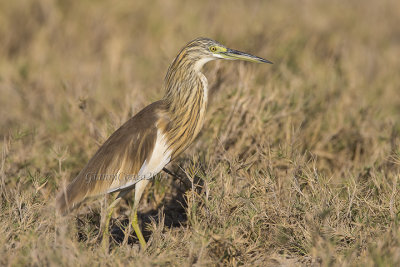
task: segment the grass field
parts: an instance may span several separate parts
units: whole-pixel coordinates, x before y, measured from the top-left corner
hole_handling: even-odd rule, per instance
[[[108,1],[14,0],[0,2],[0,209],[0,265],[62,265],[66,266],[133,265],[210,266],[214,265],[277,266],[394,266],[400,263],[400,1],[287,1]],[[209,81],[211,92],[205,125],[195,143],[168,167],[185,178],[181,181],[162,172],[148,187],[142,200],[139,215],[149,247],[142,253],[128,221],[133,194],[129,195],[113,215],[109,249],[104,249],[99,240],[100,215],[109,199],[102,197],[87,202],[69,216],[62,218],[55,217],[54,200],[58,190],[75,176],[109,135],[143,107],[163,97],[162,84],[168,66],[184,44],[199,36],[210,37],[230,47],[271,60],[274,65],[221,61],[209,63],[203,70]]]

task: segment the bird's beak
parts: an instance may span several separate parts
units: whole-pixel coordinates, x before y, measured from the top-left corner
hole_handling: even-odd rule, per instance
[[[228,48],[225,52],[220,52],[220,54],[223,58],[227,59],[236,60],[242,60],[259,63],[266,63],[273,64],[271,61],[252,55],[246,53],[231,49]]]

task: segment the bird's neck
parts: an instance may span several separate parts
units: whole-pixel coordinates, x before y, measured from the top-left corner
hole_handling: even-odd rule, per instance
[[[184,67],[176,68],[172,65],[167,74],[165,81],[165,85],[166,93],[163,100],[165,104],[167,116],[169,117],[168,129],[167,134],[167,139],[171,148],[173,148],[172,156],[170,157],[174,158],[187,148],[186,147],[191,143],[201,130],[204,120],[207,103],[207,81],[205,77],[198,69],[192,68],[185,69]]]
[[[190,67],[184,66],[177,66],[171,65],[165,79],[165,92],[164,99],[167,104],[168,111],[173,114],[180,115],[187,112],[189,110],[198,110],[205,109],[208,99],[208,87],[207,80],[205,77],[196,66]]]

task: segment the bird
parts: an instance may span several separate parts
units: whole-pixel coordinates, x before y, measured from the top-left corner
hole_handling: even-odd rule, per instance
[[[120,192],[109,207],[109,212],[106,221],[106,232],[107,230],[112,211],[122,197],[135,188],[134,201],[131,216],[131,222],[142,249],[145,249],[147,244],[138,225],[137,214],[139,203],[143,193],[151,178],[160,172],[168,164],[179,156],[194,140],[203,126],[208,99],[208,82],[201,69],[207,62],[218,59],[235,60],[241,60],[259,63],[272,63],[271,61],[249,54],[228,48],[216,41],[209,38],[199,37],[186,44],[180,51],[169,67],[165,77],[163,87],[165,94],[163,98],[147,106],[127,121],[119,128],[99,147],[97,151],[71,183],[61,189],[56,199],[56,209],[60,214],[65,215],[75,208],[86,199],[114,192]]]

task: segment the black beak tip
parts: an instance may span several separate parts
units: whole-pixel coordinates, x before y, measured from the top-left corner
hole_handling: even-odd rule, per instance
[[[268,60],[263,59],[262,61],[263,63],[274,64],[274,63]]]

